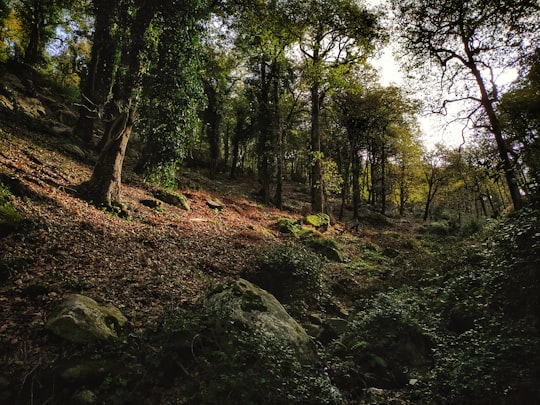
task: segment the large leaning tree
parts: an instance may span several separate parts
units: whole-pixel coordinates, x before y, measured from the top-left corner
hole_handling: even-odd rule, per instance
[[[107,95],[107,102],[104,107],[99,109],[104,112],[98,117],[103,123],[104,133],[100,147],[100,155],[89,180],[81,186],[83,193],[97,205],[112,207],[120,202],[121,177],[126,148],[138,115],[138,109],[144,88],[144,80],[152,66],[151,57],[156,55],[151,51],[156,48],[161,59],[162,54],[177,56],[175,43],[171,43],[171,53],[163,52],[165,43],[160,45],[160,41],[175,41],[175,35],[167,35],[174,31],[195,35],[199,34],[196,27],[176,26],[177,19],[170,17],[175,15],[170,9],[183,9],[185,1],[179,0],[156,1],[144,0],[123,0],[117,2],[117,18],[118,32],[115,37],[118,41],[116,67],[107,71],[113,75],[112,79],[103,79],[98,83],[110,85],[110,93],[105,88],[98,92]],[[162,123],[166,128],[171,121],[170,113],[177,112],[169,103],[154,106],[161,112],[165,111],[166,120]],[[158,79],[163,78],[171,81],[171,65],[168,60],[160,59],[161,64],[157,67],[163,69],[163,75],[154,75]],[[168,100],[169,94],[163,93],[161,98],[156,101]],[[175,25],[163,26],[164,21]],[[163,34],[156,38],[156,33]],[[175,88],[173,84],[168,88]],[[192,111],[185,111],[191,115]],[[96,42],[95,46],[102,45]]]
[[[500,98],[500,87],[497,81],[497,76],[506,69],[518,67],[524,56],[532,52],[535,42],[534,37],[538,31],[540,4],[535,0],[505,0],[499,1],[478,0],[390,0],[400,32],[404,51],[409,57],[409,68],[425,68],[429,66],[439,66],[441,87],[456,97],[445,99],[442,104],[444,108],[449,102],[460,100],[471,100],[473,107],[466,115],[467,120],[476,128],[486,130],[493,135],[510,194],[515,209],[520,209],[523,205],[519,182],[509,154],[509,147],[504,136],[496,107]]]

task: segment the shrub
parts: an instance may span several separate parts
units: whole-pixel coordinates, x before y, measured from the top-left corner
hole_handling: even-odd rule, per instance
[[[321,370],[300,363],[293,349],[280,343],[280,341],[267,335],[238,331],[231,339],[235,345],[230,347],[215,347],[202,353],[199,359],[200,374],[199,379],[202,383],[198,390],[201,403],[216,404],[256,404],[260,403],[271,404],[302,404],[306,403],[335,404],[342,403],[338,392],[332,386]]]
[[[365,307],[352,317],[347,331],[340,341],[333,345],[334,364],[332,368],[336,380],[343,384],[343,389],[349,391],[353,397],[360,396],[359,389],[371,386],[382,388],[398,388],[406,386],[410,378],[425,374],[432,362],[430,351],[435,342],[434,327],[437,323],[437,319],[429,314],[426,303],[416,292],[406,289],[377,294]]]
[[[255,271],[244,276],[272,294],[283,304],[316,304],[321,296],[323,283],[322,272],[322,262],[319,256],[298,243],[290,242],[269,249],[259,257]]]

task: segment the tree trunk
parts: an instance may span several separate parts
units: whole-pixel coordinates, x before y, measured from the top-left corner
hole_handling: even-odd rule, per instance
[[[260,68],[260,88],[258,118],[260,130],[258,144],[258,176],[261,187],[260,195],[264,204],[270,203],[271,167],[270,157],[272,152],[271,148],[273,141],[272,135],[273,131],[272,112],[270,108],[270,79],[267,70],[267,62],[262,56]]]
[[[433,178],[428,178],[428,190],[423,218],[424,222],[428,219],[431,206],[431,204],[434,198],[437,191],[437,185],[433,180]]]
[[[348,157],[344,171],[343,178],[344,180],[342,185],[341,196],[341,204],[339,214],[339,220],[341,221],[343,218],[345,205],[349,194],[350,184],[350,171],[351,171],[353,148],[351,147],[349,152]]]
[[[515,210],[520,210],[523,206],[523,200],[520,191],[519,186],[512,163],[509,156],[509,151],[504,138],[500,121],[495,111],[492,98],[489,95],[483,78],[474,61],[474,56],[471,54],[466,45],[467,51],[469,58],[469,62],[468,66],[476,80],[481,96],[480,102],[488,118],[491,127],[491,131],[495,138],[499,155],[501,160],[508,188]]]
[[[384,142],[381,145],[381,214],[384,215],[386,214],[386,158],[386,154]]]
[[[240,107],[238,107],[235,112],[236,118],[236,123],[234,131],[232,138],[232,154],[231,158],[230,179],[236,179],[236,170],[239,164],[240,144],[244,130],[245,123],[246,119],[246,115],[244,110]]]
[[[117,64],[118,38],[114,38],[111,31],[117,18],[119,0],[94,0],[95,29],[91,54],[91,59],[88,68],[88,75],[81,90],[82,96],[81,105],[79,111],[79,118],[74,130],[74,135],[78,136],[86,143],[91,145],[93,140],[94,128],[95,123],[103,112],[105,102],[111,91],[111,86],[114,79],[114,74]]]
[[[405,212],[405,203],[407,198],[406,195],[406,186],[405,182],[406,170],[404,159],[400,165],[400,169],[399,190],[399,214],[402,218],[403,217]]]
[[[31,4],[22,4],[21,7],[25,8],[24,14],[28,13],[30,16],[30,25],[27,32],[28,38],[28,42],[24,51],[24,62],[31,66],[36,66],[40,64],[44,61],[45,39],[45,27],[47,22],[46,7],[41,1],[32,1]]]
[[[322,164],[320,126],[320,102],[319,85],[317,81],[311,88],[311,143],[312,159],[311,182],[311,194],[312,212],[324,212],[324,202],[322,178]]]
[[[129,114],[121,114],[114,122],[110,124],[109,133],[109,142],[103,149],[94,170],[91,178],[86,186],[86,191],[93,197],[94,203],[108,207],[115,205],[120,201],[120,192],[122,168],[126,149],[132,131],[133,121],[135,114],[135,110],[131,110]]]
[[[360,193],[360,173],[361,161],[357,150],[354,146],[351,151],[352,171],[352,193],[353,215],[353,219],[359,219]]]
[[[208,101],[208,105],[204,113],[206,125],[206,133],[209,144],[210,154],[210,177],[214,177],[217,173],[217,169],[220,153],[220,136],[221,116],[219,110],[219,105],[220,101],[217,89],[210,85],[206,85],[206,92]]]
[[[121,63],[122,74],[117,76],[113,91],[113,99],[110,105],[114,107],[113,119],[107,121],[106,130],[103,138],[105,141],[100,156],[90,179],[83,187],[95,204],[111,207],[120,203],[121,172],[126,149],[135,119],[137,106],[137,99],[141,86],[142,67],[141,54],[146,45],[145,34],[157,10],[157,4],[143,0],[138,0],[136,4],[137,13],[133,22],[128,28],[130,43],[123,44]],[[125,14],[122,22],[126,22],[131,19]]]
[[[280,92],[279,83],[281,74],[280,69],[279,62],[275,60],[273,64],[273,87],[272,91],[273,105],[273,126],[274,137],[276,144],[276,163],[277,167],[276,180],[276,188],[274,198],[274,203],[278,209],[282,209],[283,203],[283,188],[284,166],[284,133],[281,128],[280,99]]]

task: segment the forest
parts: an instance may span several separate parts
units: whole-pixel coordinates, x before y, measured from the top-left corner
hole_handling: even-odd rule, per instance
[[[540,225],[540,3],[535,0],[301,0],[0,0],[0,365],[0,404],[540,404]],[[388,54],[401,71],[390,71]]]

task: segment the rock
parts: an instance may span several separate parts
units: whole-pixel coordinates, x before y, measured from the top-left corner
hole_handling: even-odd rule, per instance
[[[161,201],[156,200],[152,199],[144,199],[140,201],[141,204],[152,209],[156,209],[160,208],[162,204]]]
[[[305,219],[305,223],[314,227],[322,231],[326,231],[330,225],[330,216],[324,213],[317,213],[319,214],[314,214],[306,216]]]
[[[207,297],[204,305],[213,323],[211,328],[216,336],[222,335],[224,340],[229,340],[236,335],[230,332],[232,328],[273,341],[279,340],[281,344],[294,350],[298,358],[302,363],[311,364],[316,360],[316,354],[314,342],[306,332],[286,311],[274,296],[242,278],[226,285],[221,289],[214,292]]]
[[[61,305],[57,311],[51,315],[45,327],[50,330],[59,337],[77,343],[88,343],[105,340],[114,339],[118,337],[116,329],[125,325],[127,320],[119,309],[110,304],[105,305],[101,305],[89,297],[77,294],[72,294]]]
[[[213,200],[208,200],[206,201],[206,205],[211,209],[219,210],[220,211],[224,209],[225,207],[223,203],[217,199],[211,199]]]
[[[84,150],[80,147],[78,145],[67,143],[69,144],[63,144],[61,148],[66,152],[79,158],[82,159],[86,158],[86,154]],[[67,130],[70,131],[69,128],[66,127]],[[60,136],[60,133],[56,134]],[[54,126],[53,129],[55,128]],[[56,127],[59,128],[61,127]]]
[[[54,136],[61,137],[67,137],[71,136],[73,130],[69,127],[64,125],[51,125],[47,130],[47,132]],[[83,156],[84,158],[84,154],[83,152]],[[76,145],[71,145],[74,146]]]
[[[301,224],[301,220],[295,220],[287,218],[279,218],[277,224],[278,229],[282,233],[291,234],[296,237],[300,237],[308,235],[312,235],[315,231],[311,228],[303,227]]]
[[[80,405],[91,405],[96,403],[97,402],[97,398],[95,393],[87,389],[86,389],[76,393],[72,398],[73,404]]]
[[[189,212],[191,209],[188,201],[186,197],[182,194],[172,191],[166,191],[158,189],[153,192],[154,197],[168,204],[175,206],[179,206],[183,208]]]
[[[314,235],[306,241],[307,243],[313,251],[320,254],[328,259],[332,261],[339,262],[345,262],[344,258],[336,242],[332,239],[322,237]]]
[[[77,123],[79,118],[79,115],[66,107],[67,106],[60,106],[63,107],[59,109],[56,113],[59,122],[65,125],[70,127],[74,127]]]
[[[15,98],[15,102],[18,110],[22,111],[26,115],[32,118],[41,118],[46,116],[46,112],[45,108],[42,104],[39,99],[18,94]]]
[[[15,107],[11,101],[4,95],[1,95],[0,93],[0,107],[2,107],[8,110],[13,111]]]
[[[118,370],[122,370],[122,364],[111,360],[101,359],[73,358],[61,362],[57,365],[55,370],[64,382],[77,386],[87,386],[92,385],[96,386],[102,383],[105,378],[112,375],[117,374]]]

